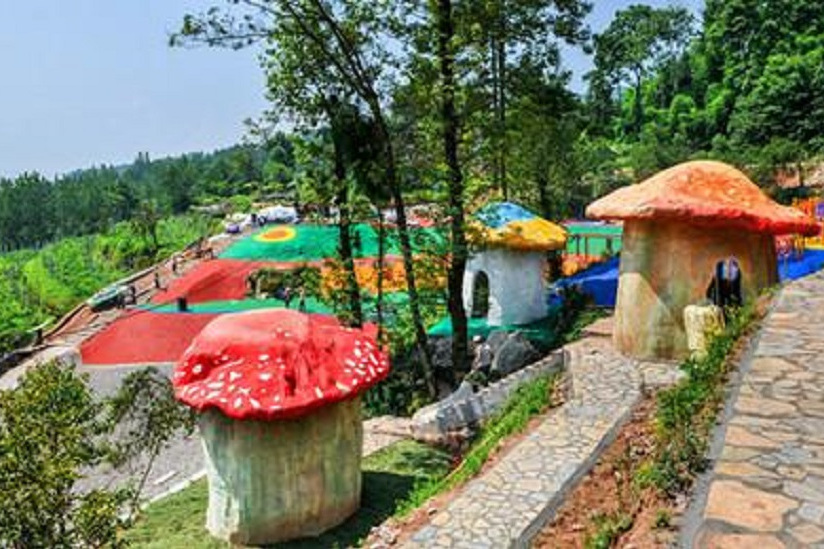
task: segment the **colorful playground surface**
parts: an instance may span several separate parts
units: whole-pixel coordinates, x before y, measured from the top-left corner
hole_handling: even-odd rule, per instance
[[[300,264],[324,261],[337,256],[338,236],[338,228],[334,225],[323,225],[301,224],[299,225],[278,225],[263,228],[252,235],[233,244],[220,255],[220,259],[232,259],[248,261],[263,261]],[[352,226],[354,254],[356,258],[373,258],[378,256],[379,239],[377,230],[368,224],[356,224]],[[426,245],[437,246],[444,244],[443,236],[439,230],[432,228],[410,228],[413,245],[420,249]],[[387,256],[400,256],[400,246],[396,231],[387,228]]]
[[[215,259],[201,263],[154,296],[150,303],[130,311],[104,330],[82,344],[81,353],[85,364],[123,364],[173,361],[180,357],[193,337],[211,320],[222,314],[287,306],[282,300],[273,298],[260,299],[250,298],[249,276],[262,269],[288,270],[308,266],[320,268],[324,284],[331,287],[335,286],[333,269],[327,265],[328,260],[337,256],[338,229],[335,225],[269,225],[234,243]],[[376,293],[376,272],[374,265],[378,250],[378,232],[366,223],[353,226],[356,272],[361,288]],[[386,243],[386,264],[384,270],[384,287],[387,302],[396,303],[405,299],[405,281],[398,240],[395,230],[388,229]],[[431,228],[416,228],[411,230],[413,249],[437,249],[445,243],[439,231]],[[305,311],[311,313],[334,314],[333,306],[308,296],[304,303]],[[374,300],[367,294],[363,302],[367,313],[374,308]],[[186,312],[179,311],[178,298],[186,299]],[[299,302],[296,297],[290,304],[295,309]],[[422,285],[428,283],[423,275]]]
[[[291,269],[307,265],[322,267],[327,260],[337,255],[338,232],[335,226],[311,225],[281,226],[262,229],[230,246],[216,259],[202,262],[154,297],[150,304],[129,311],[108,327],[82,344],[81,351],[84,363],[102,365],[171,362],[179,358],[197,333],[213,319],[222,314],[286,306],[283,301],[275,298],[257,299],[249,298],[248,276],[262,268]],[[600,262],[607,252],[620,250],[621,225],[584,222],[565,223],[570,238],[567,247],[567,258],[579,258],[582,271],[562,279],[557,287],[574,285],[591,295],[598,306],[614,307],[618,276],[618,258]],[[363,288],[374,292],[374,261],[378,248],[377,232],[370,225],[356,225],[356,273]],[[806,250],[802,256],[789,255],[779,262],[779,272],[782,281],[801,277],[824,267],[824,251]],[[396,255],[400,254],[396,237],[391,235],[387,243],[387,302],[400,303],[406,299],[402,264]],[[426,246],[442,246],[443,235],[435,229],[414,229],[413,242],[418,250]],[[308,296],[303,304],[308,313],[334,314],[334,306]],[[471,334],[487,335],[491,329],[482,319],[473,319],[470,324]],[[521,329],[539,339],[546,336],[544,324],[539,323],[533,326],[509,327]],[[442,321],[429,329],[431,334],[448,334],[449,326]],[[367,294],[364,303],[367,314],[374,309],[374,298]],[[178,310],[177,299],[186,298],[187,311]],[[587,239],[585,256],[576,254],[584,249],[583,239]],[[298,307],[297,299],[293,299],[290,307]]]

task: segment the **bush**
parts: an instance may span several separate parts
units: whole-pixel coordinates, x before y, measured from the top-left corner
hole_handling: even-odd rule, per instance
[[[689,358],[682,366],[688,377],[674,387],[659,393],[655,418],[656,426],[656,448],[654,462],[648,467],[643,468],[637,479],[642,485],[651,483],[664,492],[671,495],[682,492],[692,484],[695,476],[707,467],[706,455],[709,434],[724,396],[724,388],[730,366],[728,358],[739,338],[748,330],[756,316],[754,307],[747,307],[730,313],[724,331],[712,340],[706,356],[699,359]]]
[[[78,484],[84,473],[104,464],[121,464],[138,454],[137,447],[156,453],[183,424],[191,424],[185,419],[187,411],[171,400],[168,379],[150,370],[128,377],[122,391],[112,400],[97,400],[85,379],[72,369],[50,363],[31,370],[22,378],[17,388],[0,392],[0,492],[3,498],[0,516],[0,547],[21,548],[117,547],[123,545],[119,533],[128,526],[137,509],[140,484],[107,489],[82,490]],[[115,432],[125,432],[116,444],[111,442]]]

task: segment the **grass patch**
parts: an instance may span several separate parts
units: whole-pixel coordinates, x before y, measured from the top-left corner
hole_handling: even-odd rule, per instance
[[[650,484],[669,495],[681,494],[691,486],[696,475],[707,468],[706,454],[711,430],[724,399],[726,380],[733,363],[729,359],[739,339],[751,330],[758,316],[755,307],[749,305],[730,314],[723,332],[711,340],[706,356],[702,358],[689,358],[681,366],[688,376],[674,387],[659,393],[655,418],[656,438],[656,449],[652,462],[640,468],[637,479],[641,485]]]
[[[346,547],[356,545],[367,536],[371,528],[389,518],[417,486],[432,479],[442,478],[449,472],[451,457],[445,452],[413,441],[401,441],[364,459],[362,505],[356,514],[340,526],[317,538],[277,545],[284,548]],[[207,482],[203,479],[184,490],[149,506],[144,515],[125,536],[130,546],[145,549],[165,549],[171,547],[194,549],[224,548],[228,545],[211,538],[204,526],[208,499]]]
[[[551,396],[557,376],[549,374],[520,387],[510,398],[505,406],[497,413],[484,423],[472,445],[459,465],[444,478],[431,478],[418,484],[399,507],[398,515],[403,516],[420,506],[432,497],[456,487],[478,474],[486,461],[502,441],[511,435],[522,432],[532,418],[546,411],[551,406]]]
[[[631,529],[633,522],[633,518],[628,514],[622,512],[618,512],[607,515],[601,514],[592,519],[596,525],[596,529],[594,533],[585,540],[585,549],[608,549],[616,543],[620,536]]]

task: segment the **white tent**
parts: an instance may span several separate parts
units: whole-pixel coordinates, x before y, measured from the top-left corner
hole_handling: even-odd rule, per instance
[[[299,215],[295,207],[276,205],[261,209],[258,213],[258,217],[263,219],[267,222],[272,223],[297,223],[299,220]]]

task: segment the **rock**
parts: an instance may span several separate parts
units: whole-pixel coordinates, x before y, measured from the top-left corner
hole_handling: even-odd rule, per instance
[[[492,350],[494,355],[497,353],[506,341],[509,335],[509,333],[505,331],[498,330],[490,333],[486,341]]]
[[[711,487],[705,512],[705,518],[720,520],[732,525],[763,532],[778,531],[782,528],[784,514],[798,507],[798,503],[791,499],[780,495],[751,488],[737,481],[715,481]]]
[[[431,337],[429,340],[429,346],[432,356],[433,367],[436,369],[441,369],[446,370],[452,367],[451,351],[452,337]]]
[[[722,331],[724,322],[723,312],[720,307],[713,305],[702,306],[698,305],[688,305],[684,310],[684,317],[685,329],[687,337],[687,347],[692,354],[697,357],[701,357],[705,356],[709,345],[710,338]]]
[[[496,353],[491,366],[491,372],[503,377],[526,366],[540,358],[540,354],[530,342],[519,332],[514,332],[509,334],[506,340]]]
[[[470,397],[474,394],[474,391],[471,384],[464,380],[459,386],[446,400],[451,401],[451,403],[458,402],[466,399]]]

